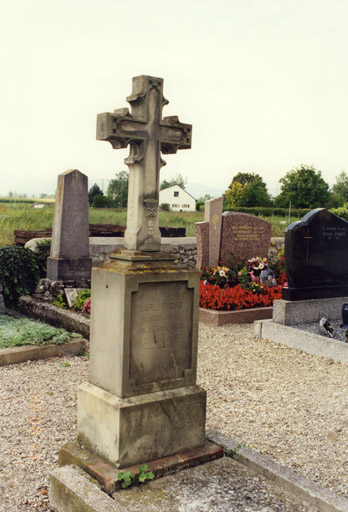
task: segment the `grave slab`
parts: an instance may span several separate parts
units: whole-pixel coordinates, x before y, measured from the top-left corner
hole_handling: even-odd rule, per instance
[[[90,477],[75,465],[60,467],[50,474],[50,491],[51,502],[57,512],[137,512],[151,512],[164,511],[173,512],[214,510],[224,512],[268,511],[329,512],[348,512],[347,500],[308,481],[277,465],[272,465],[272,461],[262,456],[256,459],[249,454],[252,450],[242,449],[243,459],[248,461],[247,465],[231,458],[225,457],[151,482],[114,493],[112,498],[102,491]],[[249,466],[255,465],[256,471]]]
[[[339,361],[343,363],[348,363],[348,345],[344,342],[302,330],[296,328],[296,325],[291,326],[278,324],[270,320],[262,320],[254,322],[254,336],[285,345],[291,348],[297,349],[316,356],[327,357],[335,361]]]

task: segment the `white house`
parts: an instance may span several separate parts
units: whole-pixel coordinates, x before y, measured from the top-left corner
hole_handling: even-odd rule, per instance
[[[186,191],[178,185],[175,185],[159,191],[159,204],[169,204],[170,210],[175,211],[196,211],[196,200]]]

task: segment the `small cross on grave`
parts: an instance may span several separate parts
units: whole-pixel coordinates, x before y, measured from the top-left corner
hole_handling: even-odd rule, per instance
[[[130,144],[130,152],[125,161],[129,168],[129,182],[127,224],[127,228],[125,232],[125,247],[132,250],[151,251],[161,251],[161,237],[158,224],[159,180],[160,169],[165,163],[161,157],[161,152],[165,154],[176,153],[178,149],[189,149],[191,145],[192,125],[181,123],[176,115],[162,118],[162,109],[168,102],[163,95],[163,79],[143,75],[133,78],[133,88],[132,93],[127,99],[131,106],[131,112],[126,108],[116,110],[112,113],[103,113],[97,115],[97,139],[110,142],[114,149],[126,148]]]
[[[310,239],[311,241],[313,237],[311,236],[309,236],[309,230],[308,228],[306,236],[304,236],[304,238],[306,246],[306,263],[310,262],[309,261],[309,253]]]

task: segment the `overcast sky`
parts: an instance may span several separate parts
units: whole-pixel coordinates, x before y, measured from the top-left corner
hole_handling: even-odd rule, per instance
[[[164,109],[164,115],[178,115],[180,121],[193,124],[192,149],[165,156],[168,165],[161,170],[162,180],[180,171],[187,179],[193,193],[198,182],[215,192],[226,190],[236,172],[258,172],[275,196],[278,180],[294,167],[304,164],[313,165],[331,186],[342,169],[348,171],[348,127],[347,118],[348,96],[348,1],[342,0],[94,0],[0,0],[1,103],[0,114],[0,195],[7,195],[10,190],[26,194],[54,193],[58,173],[75,168],[88,175],[90,185],[112,179],[116,172],[127,168],[123,162],[129,149],[113,150],[109,143],[96,141],[96,114],[128,106],[125,99],[131,92],[131,77],[143,74],[164,78],[164,94],[170,103]]]

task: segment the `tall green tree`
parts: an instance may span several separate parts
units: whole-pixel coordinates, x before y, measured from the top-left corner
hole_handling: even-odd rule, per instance
[[[225,193],[225,206],[230,207],[239,207],[268,206],[272,206],[272,200],[267,190],[267,187],[260,175],[255,173],[247,173],[239,172],[234,176],[228,189]]]
[[[184,178],[181,173],[177,173],[174,177],[162,180],[160,184],[160,190],[162,190],[170,187],[174,185],[177,185],[184,189],[185,189],[186,184],[187,182],[187,178]]]
[[[348,202],[348,176],[346,172],[342,171],[336,178],[336,184],[333,185],[332,190],[333,194],[333,198],[339,207],[344,205],[344,203]]]
[[[281,193],[275,199],[276,206],[285,208],[289,206],[289,202],[295,208],[310,208],[327,207],[329,203],[330,197],[329,185],[324,180],[321,175],[321,171],[318,171],[312,166],[301,165],[301,168],[296,168],[288,172],[284,177],[279,180],[281,184]]]
[[[103,193],[99,186],[96,184],[94,184],[90,189],[88,193],[88,198],[89,206],[92,206],[95,196],[99,195],[103,196]]]
[[[116,174],[116,178],[110,181],[107,191],[107,197],[113,201],[113,203],[116,207],[123,208],[127,206],[128,194],[128,171],[121,171]]]

